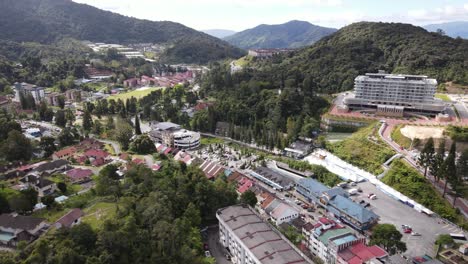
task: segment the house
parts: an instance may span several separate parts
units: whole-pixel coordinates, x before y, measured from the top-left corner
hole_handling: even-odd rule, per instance
[[[74,225],[78,225],[81,221],[82,216],[84,216],[84,212],[80,209],[79,208],[75,208],[70,211],[59,219],[55,224],[55,226],[57,229],[62,227],[66,228],[70,228],[74,226]]]
[[[175,154],[174,159],[174,160],[182,162],[188,165],[192,164],[193,158],[193,157],[186,152],[184,151],[179,151]]]
[[[236,182],[243,177],[247,177],[241,173],[237,171],[235,171],[233,172],[227,177],[227,181],[229,182],[233,182],[237,181]]]
[[[35,189],[38,193],[38,197],[43,197],[47,195],[49,195],[55,192],[56,188],[56,184],[53,182],[47,179],[43,176],[38,175],[38,174],[33,173],[25,176],[25,177],[20,180],[26,187]]]
[[[106,159],[102,158],[95,158],[97,159],[93,159],[91,162],[91,165],[95,167],[99,167],[106,164],[108,161]]]
[[[72,183],[80,183],[87,182],[91,180],[91,176],[94,174],[92,170],[88,169],[76,168],[66,172],[66,174]]]
[[[103,69],[98,69],[93,67],[89,67],[84,70],[86,74],[90,79],[95,80],[100,80],[107,79],[111,78],[113,73],[111,71]]]
[[[62,172],[67,170],[70,169],[69,162],[65,160],[61,159],[60,159],[44,163],[38,166],[32,171],[41,176],[44,175],[50,175],[58,172]]]
[[[240,194],[242,194],[248,190],[254,185],[254,181],[246,177],[243,177],[238,180],[237,191]]]
[[[77,151],[77,149],[76,148],[72,146],[73,147],[68,147],[61,150],[57,151],[52,154],[52,159],[54,160],[63,159],[67,159],[73,156]]]
[[[6,246],[15,246],[21,241],[31,242],[39,237],[45,230],[48,226],[45,219],[28,216],[23,216],[15,214],[0,214],[0,244]]]
[[[79,150],[82,151],[83,151],[91,149],[101,149],[103,148],[105,144],[93,138],[87,138],[83,140],[75,147]]]
[[[199,167],[204,173],[206,177],[210,180],[215,180],[220,174],[224,172],[224,167],[211,161],[205,160]]]
[[[355,244],[344,249],[338,252],[337,262],[335,263],[342,264],[359,264],[368,263],[371,261],[377,259],[381,264],[384,259],[388,258],[388,254],[385,250],[380,247],[375,245],[373,246],[368,246],[364,243],[360,241]]]
[[[124,80],[123,83],[124,86],[130,88],[134,88],[140,85],[141,83],[139,79],[137,78],[129,78],[131,79]]]
[[[278,226],[283,223],[293,221],[291,220],[295,219],[299,217],[299,211],[287,204],[283,202],[278,199],[274,199],[265,209],[265,212],[270,215],[272,221]]]
[[[109,153],[103,150],[99,149],[90,149],[86,151],[85,151],[84,155],[89,159],[91,158],[94,159],[98,159],[100,158],[105,159],[109,157],[110,155]]]
[[[154,85],[157,83],[157,80],[154,78],[144,75],[142,76],[141,77],[141,85],[145,86]]]

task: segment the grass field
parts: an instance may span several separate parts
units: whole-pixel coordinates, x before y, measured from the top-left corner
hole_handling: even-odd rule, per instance
[[[334,132],[330,132],[325,135],[327,141],[334,142],[336,142],[344,140],[349,137],[352,136],[352,133],[344,133]]]
[[[396,153],[379,138],[378,132],[379,124],[373,124],[361,129],[350,137],[347,138],[337,143],[329,144],[327,148],[334,154],[344,160],[362,169],[374,174],[380,174],[383,170],[381,165],[388,159]]]
[[[94,229],[95,229],[99,228],[104,221],[111,218],[115,217],[116,211],[116,204],[114,203],[103,202],[99,202],[88,208],[84,209],[85,215],[82,219],[83,223],[87,223]]]
[[[436,92],[435,97],[440,99],[446,102],[451,102],[451,99],[445,94],[437,93]]]
[[[224,143],[224,140],[218,138],[210,137],[202,137],[201,142],[202,145],[220,144]]]
[[[120,99],[125,102],[126,100],[132,97],[134,97],[138,99],[143,97],[149,94],[153,91],[160,89],[164,89],[161,87],[148,87],[150,88],[139,90],[134,90],[130,92],[117,94],[116,95],[112,95],[107,98],[108,100],[112,99],[116,100]]]
[[[248,65],[252,59],[252,57],[250,56],[245,56],[241,58],[236,61],[235,64],[239,66],[244,67]]]
[[[399,125],[392,131],[391,136],[392,140],[396,142],[398,145],[402,146],[407,149],[411,146],[411,139],[406,137],[401,133],[401,128],[405,125]]]
[[[66,214],[70,209],[60,210],[58,210],[54,208],[55,209],[48,210],[50,209],[45,209],[39,210],[33,213],[32,216],[36,217],[43,218],[47,219],[47,222],[52,223],[56,222],[59,218]]]

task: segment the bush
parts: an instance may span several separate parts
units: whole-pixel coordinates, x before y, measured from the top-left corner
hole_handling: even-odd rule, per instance
[[[451,206],[434,188],[426,179],[415,170],[401,160],[394,160],[390,169],[382,180],[385,183],[407,196],[438,214],[442,217],[454,221],[458,218],[456,211]]]

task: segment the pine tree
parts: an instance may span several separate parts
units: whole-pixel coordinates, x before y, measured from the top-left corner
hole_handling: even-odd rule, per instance
[[[418,160],[419,164],[424,167],[424,177],[426,177],[428,168],[432,162],[434,157],[435,150],[434,149],[434,142],[432,136],[426,143],[423,149],[420,154],[420,156]]]
[[[135,133],[136,135],[140,135],[142,134],[140,126],[140,123],[138,114],[136,115],[135,116]]]
[[[93,123],[91,115],[89,112],[90,111],[85,110],[83,117],[83,130],[87,132],[88,132],[92,129],[93,125]]]
[[[457,170],[455,162],[456,157],[456,142],[454,141],[453,140],[448,157],[444,161],[445,181],[443,195],[441,196],[445,197],[448,182],[453,182],[453,178],[456,177]]]
[[[463,196],[464,188],[465,190],[464,178],[468,177],[468,149],[467,149],[462,152],[462,153],[458,159],[456,165],[457,170],[456,177],[455,176],[453,181],[452,179],[451,185],[454,192],[454,196],[453,205],[455,208],[456,199],[459,197]]]
[[[430,171],[431,173],[434,177],[437,182],[439,181],[442,175],[443,171],[443,165],[445,157],[445,139],[443,139],[439,144],[438,148],[433,160],[430,165]]]

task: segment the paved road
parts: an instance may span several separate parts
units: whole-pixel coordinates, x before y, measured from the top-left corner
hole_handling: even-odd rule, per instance
[[[424,170],[417,165],[417,161],[413,159],[411,153],[407,150],[401,147],[395,142],[391,138],[391,131],[396,127],[392,124],[388,125],[384,123],[379,131],[380,137],[397,152],[403,155],[405,160],[418,171],[422,174],[424,174]],[[443,193],[445,182],[442,180],[436,182],[434,177],[433,177],[428,170],[427,175],[427,179],[429,180],[439,193]],[[458,198],[455,205],[464,215],[466,217],[468,217],[468,201],[462,198]],[[447,201],[451,204],[453,203],[453,198],[450,194],[446,194],[445,197]],[[448,185],[446,190],[451,190],[450,186]]]
[[[114,141],[108,140],[99,139],[99,141],[101,141],[107,144],[113,145],[112,146],[114,149],[115,154],[117,155],[121,153],[121,149],[119,144],[118,143]]]
[[[230,264],[231,262],[226,259],[225,255],[227,251],[219,242],[219,230],[217,226],[215,227],[210,227],[207,232],[208,234],[208,238],[207,243],[209,247],[209,250],[212,256],[216,259],[216,263],[219,264]]]
[[[371,203],[370,209],[380,216],[380,223],[387,223],[394,224],[402,233],[401,226],[403,224],[410,225],[416,232],[421,234],[421,236],[412,236],[407,234],[403,234],[403,241],[407,243],[408,251],[403,254],[407,256],[417,256],[427,254],[434,256],[434,241],[439,234],[456,233],[463,232],[457,227],[443,222],[443,220],[437,217],[431,217],[418,212],[412,208],[390,197],[378,189],[369,182],[362,182],[357,185],[363,190],[363,193],[350,197],[358,202],[364,200]],[[377,195],[377,200],[371,200],[367,198],[368,193],[373,193]]]

